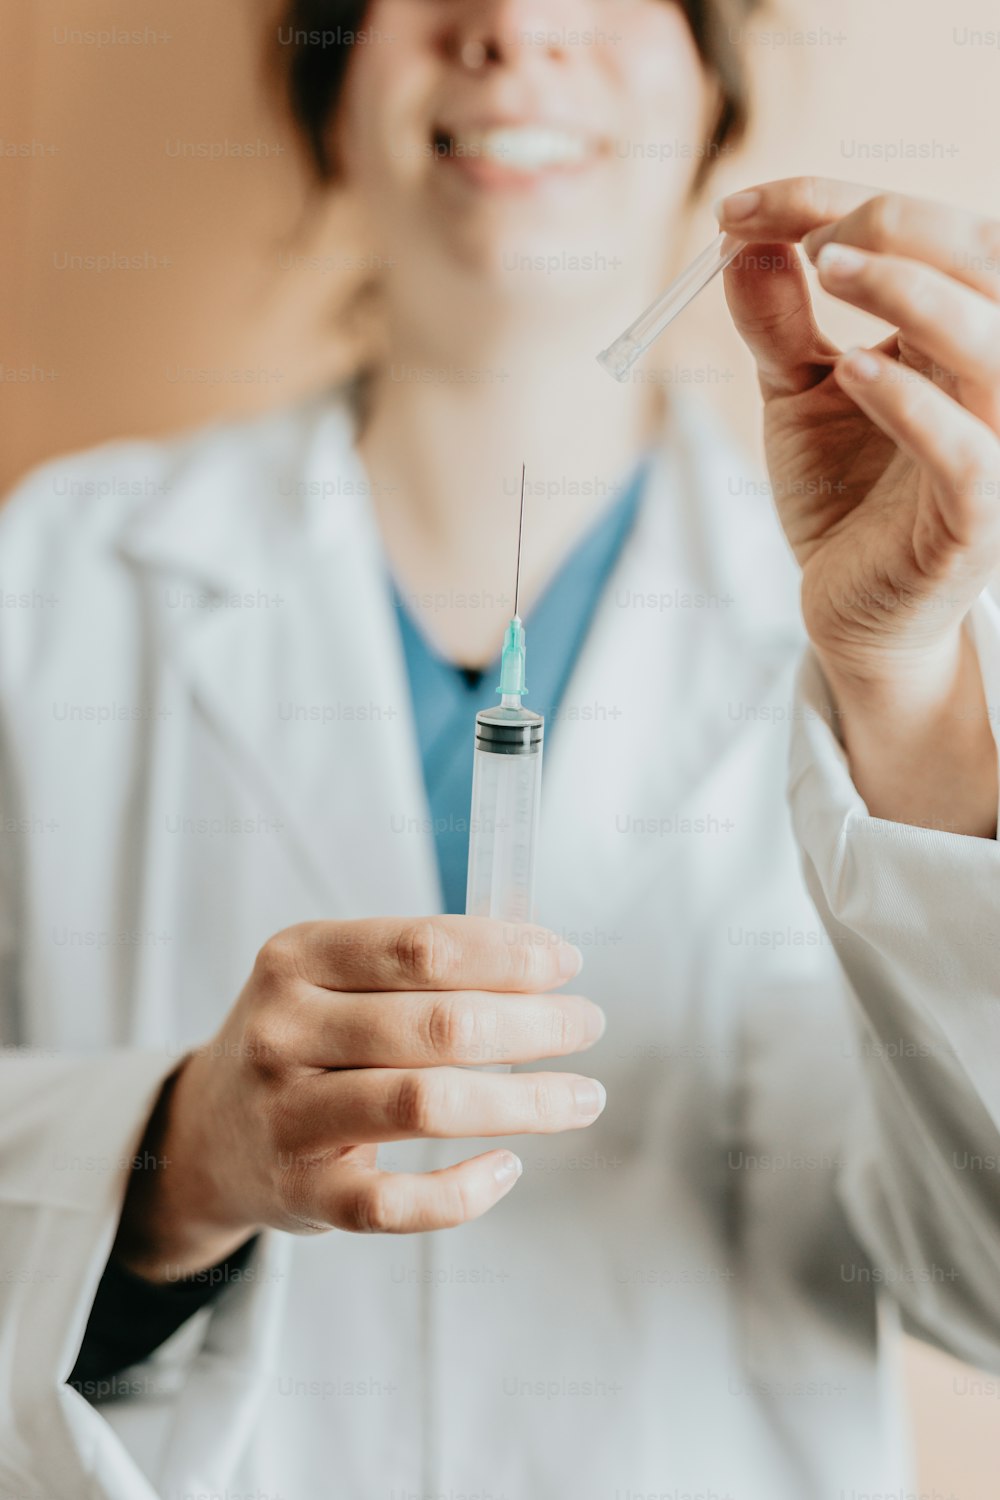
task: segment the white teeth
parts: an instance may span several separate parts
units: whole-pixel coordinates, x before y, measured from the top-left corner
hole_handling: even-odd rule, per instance
[[[589,147],[584,137],[559,130],[540,127],[501,127],[481,132],[473,131],[452,134],[452,149],[455,156],[473,158],[477,157],[498,162],[517,170],[531,171],[553,166],[572,165],[585,160]]]

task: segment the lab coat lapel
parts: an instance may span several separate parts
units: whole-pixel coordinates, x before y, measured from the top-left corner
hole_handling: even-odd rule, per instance
[[[729,768],[740,753],[740,720],[733,706],[768,698],[769,686],[786,674],[790,651],[799,637],[798,577],[776,520],[762,528],[759,510],[771,502],[752,462],[727,444],[699,408],[678,402],[651,467],[636,523],[609,580],[569,683],[547,753],[543,787],[540,912],[592,905],[596,881],[604,906],[622,909],[663,860],[664,837],[626,837],[638,823],[670,829],[709,815],[725,820],[738,788]]]
[[[275,819],[318,903],[329,915],[339,917],[432,911],[438,902],[437,878],[404,664],[363,473],[353,453],[353,421],[338,403],[318,416],[293,479],[281,479],[276,498],[274,474],[252,477],[247,493],[234,494],[232,475],[223,490],[180,487],[159,513],[139,518],[123,540],[123,549],[143,573],[162,636],[162,646],[187,680],[195,707],[212,727],[223,750],[241,764],[248,805]]]
[[[218,484],[206,464],[192,466],[199,477],[138,518],[122,545],[146,579],[165,648],[188,680],[194,700],[229,754],[241,763],[256,806],[274,808],[305,877],[331,916],[433,912],[440,900],[432,835],[402,653],[363,470],[353,451],[354,423],[347,403],[328,401],[286,448],[295,454],[294,481],[248,473],[245,492],[236,492],[232,450],[225,455]],[[663,839],[644,842],[621,836],[629,818],[662,818],[682,810],[713,774],[721,777],[739,733],[727,708],[787,665],[790,638],[798,636],[796,577],[775,522],[772,548],[759,557],[761,518],[744,519],[762,500],[744,460],[725,447],[693,408],[677,405],[654,461],[639,518],[606,589],[566,692],[547,757],[544,786],[540,912],[585,882],[591,901],[596,870],[608,900],[624,900],[663,851]]]

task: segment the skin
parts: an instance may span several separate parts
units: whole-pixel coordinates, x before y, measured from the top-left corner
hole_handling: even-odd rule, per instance
[[[630,385],[615,402],[592,356],[661,288],[715,101],[678,7],[655,0],[620,0],[613,41],[563,45],[567,31],[608,20],[594,0],[375,0],[366,20],[393,45],[361,47],[352,61],[337,129],[345,171],[385,258],[385,346],[360,444],[388,559],[404,595],[481,590],[495,601],[478,610],[445,609],[421,622],[442,652],[475,666],[493,659],[511,605],[494,559],[513,554],[516,513],[512,488],[522,459],[540,479],[627,475],[662,415],[647,386]],[[997,758],[966,618],[1000,554],[1000,279],[963,267],[1000,261],[1000,226],[969,214],[838,183],[799,179],[768,184],[721,206],[721,224],[754,243],[726,275],[731,311],[759,366],[770,472],[784,529],[803,569],[803,616],[830,687],[854,778],[873,816],[991,837],[997,820]],[[597,1081],[562,1072],[507,1076],[466,1071],[461,1064],[565,1057],[598,1039],[604,1017],[587,999],[552,993],[580,964],[552,934],[454,917],[413,921],[311,924],[279,934],[262,950],[246,987],[216,1038],[187,1059],[162,1095],[145,1143],[166,1166],[132,1174],[115,1251],[121,1262],[154,1281],[197,1271],[224,1258],[258,1229],[416,1231],[456,1225],[489,1210],[515,1183],[520,1163],[504,1148],[423,1177],[378,1171],[377,1142],[417,1137],[477,1137],[581,1128],[599,1115],[604,1095]],[[585,170],[518,181],[428,153],[433,126],[502,114],[587,126],[601,142]],[[797,245],[815,258],[823,244],[860,249],[861,269],[845,278],[829,249],[817,259],[825,287],[901,330],[866,359],[839,351],[816,329]],[[521,587],[525,608],[615,491],[558,495],[533,505]],[[589,272],[525,274],[519,262],[554,252],[592,257]],[[685,142],[691,149],[650,163],[630,147],[645,142]],[[404,376],[407,369],[452,371],[443,380]],[[459,62],[470,41],[480,66]]]
[[[360,444],[389,561],[404,594],[413,599],[467,590],[484,598],[484,607],[423,610],[419,623],[448,658],[475,667],[492,661],[510,612],[521,462],[528,466],[528,523],[522,560],[521,603],[529,610],[568,551],[608,505],[663,419],[656,387],[637,384],[616,394],[594,357],[656,292],[679,254],[691,185],[716,101],[680,8],[663,0],[617,0],[613,8],[594,0],[378,0],[370,9],[371,24],[395,43],[359,50],[352,62],[336,132],[347,182],[365,215],[370,241],[391,265],[382,281],[387,351],[372,391],[372,414]],[[434,126],[495,117],[555,121],[590,133],[596,148],[586,171],[485,185],[470,179],[459,159],[435,160],[427,151]],[[470,72],[449,59],[449,50],[485,38],[494,56],[486,66]],[[522,267],[554,254],[561,263],[587,259],[593,268],[556,274]],[[401,379],[401,370],[456,371],[444,380]],[[540,31],[568,41],[546,47],[529,39]],[[591,28],[599,40],[573,43],[573,31]],[[673,155],[655,160],[654,146]]]
[[[386,342],[361,448],[389,561],[404,593],[480,590],[484,608],[437,613],[423,622],[435,642],[459,662],[492,659],[511,609],[508,575],[497,579],[495,557],[514,555],[516,515],[513,485],[523,458],[535,475],[588,482],[595,493],[558,495],[534,507],[521,584],[526,610],[574,542],[616,495],[594,477],[627,475],[658,422],[657,403],[639,386],[609,409],[607,379],[592,356],[658,288],[686,203],[716,96],[679,9],[660,0],[619,0],[612,25],[597,0],[375,0],[366,24],[393,42],[356,50],[336,132],[348,181],[366,211],[385,262]],[[498,924],[444,917],[423,922],[325,924],[280,933],[263,949],[247,986],[217,1036],[185,1060],[151,1118],[144,1157],[166,1165],[132,1174],[114,1253],[123,1265],[156,1282],[214,1265],[264,1226],[309,1233],[325,1228],[405,1232],[453,1226],[484,1213],[513,1186],[521,1165],[509,1150],[494,1151],[425,1177],[379,1173],[374,1154],[379,1139],[542,1133],[588,1125],[604,1105],[598,1081],[565,1073],[514,1075],[453,1072],[456,1062],[533,1062],[578,1051],[596,1039],[604,1018],[585,998],[551,995],[554,957],[565,949],[553,934],[525,928],[516,941]],[[445,114],[451,124],[499,113],[586,127],[601,142],[587,171],[528,182],[476,182],[428,154],[432,126]],[[591,259],[592,270],[559,276],[518,270],[523,260],[562,252]],[[503,373],[503,379],[398,379],[393,372],[410,368]],[[603,27],[603,43],[537,45],[531,36]],[[471,72],[456,60],[464,43],[486,40],[491,61]],[[676,156],[665,163],[631,149],[634,143],[667,143]],[[434,965],[395,960],[414,947],[416,930]],[[361,1043],[376,1026],[384,1036],[375,1064]],[[436,1043],[414,1054],[414,1024]],[[475,1044],[456,1051],[455,1038],[470,1030]]]
[[[593,1080],[563,1071],[506,1075],[469,1071],[469,1065],[538,1061],[583,1050],[603,1034],[604,1014],[584,997],[549,993],[580,970],[580,953],[543,929],[506,927],[483,919],[443,917],[425,920],[303,924],[279,934],[262,949],[246,986],[213,1042],[193,1054],[178,1073],[153,1120],[149,1142],[165,1166],[134,1174],[116,1250],[124,1264],[152,1280],[176,1279],[221,1261],[265,1225],[305,1235],[334,1227],[355,1232],[403,1232],[450,1227],[481,1215],[512,1187],[521,1171],[518,1157],[498,1149],[424,1176],[378,1170],[377,1144],[413,1138],[484,1137],[575,1129],[591,1123],[604,1107],[604,1090]]]
[[[873,816],[957,833],[995,837],[997,820],[997,752],[967,616],[1000,560],[1000,223],[964,211],[843,183],[806,178],[767,184],[720,205],[720,223],[754,243],[728,275],[729,307],[757,362],[764,403],[768,464],[784,528],[801,567],[804,621],[830,686],[855,782]],[[816,262],[823,285],[837,297],[878,316],[898,330],[872,351],[839,352],[817,329],[796,242]],[[767,259],[780,267],[764,272],[754,265]]]

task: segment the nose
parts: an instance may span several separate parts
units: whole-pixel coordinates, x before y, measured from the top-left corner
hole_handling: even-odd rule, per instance
[[[442,49],[449,59],[468,71],[480,72],[513,67],[527,55],[561,63],[566,57],[565,28],[560,27],[552,12],[559,8],[543,0],[459,0],[442,36]]]

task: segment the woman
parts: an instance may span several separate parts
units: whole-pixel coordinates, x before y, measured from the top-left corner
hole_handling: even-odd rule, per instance
[[[696,408],[660,405],[655,379],[613,388],[592,357],[655,291],[696,179],[742,114],[723,7],[630,0],[613,11],[567,0],[373,0],[369,6],[297,4],[278,33],[320,176],[337,172],[365,202],[382,254],[385,349],[360,386],[254,422],[67,459],[31,475],[3,512],[5,579],[38,607],[11,612],[0,644],[5,736],[6,1035],[27,1049],[4,1058],[3,1160],[5,1409],[0,1472],[11,1494],[358,1496],[822,1496],[908,1486],[893,1369],[900,1323],[982,1365],[1000,1360],[996,1183],[960,1163],[996,1159],[1000,1118],[992,931],[997,899],[996,609],[984,591],[1000,550],[1000,282],[992,271],[1000,226],[955,210],[824,180],[768,183],[724,202],[720,222],[752,245],[726,276],[730,308],[760,368],[772,489],[801,586],[770,512],[749,500],[742,464]],[[529,503],[521,598],[549,729],[538,928],[520,930],[434,913],[460,911],[468,735],[507,618],[520,461],[546,497]],[[835,294],[900,328],[876,352],[839,353],[814,326],[797,244]],[[478,1061],[542,1064],[510,1075],[462,1068]],[[798,590],[811,643],[801,664]],[[783,792],[790,748],[793,837]],[[687,143],[667,161],[649,143]]]

